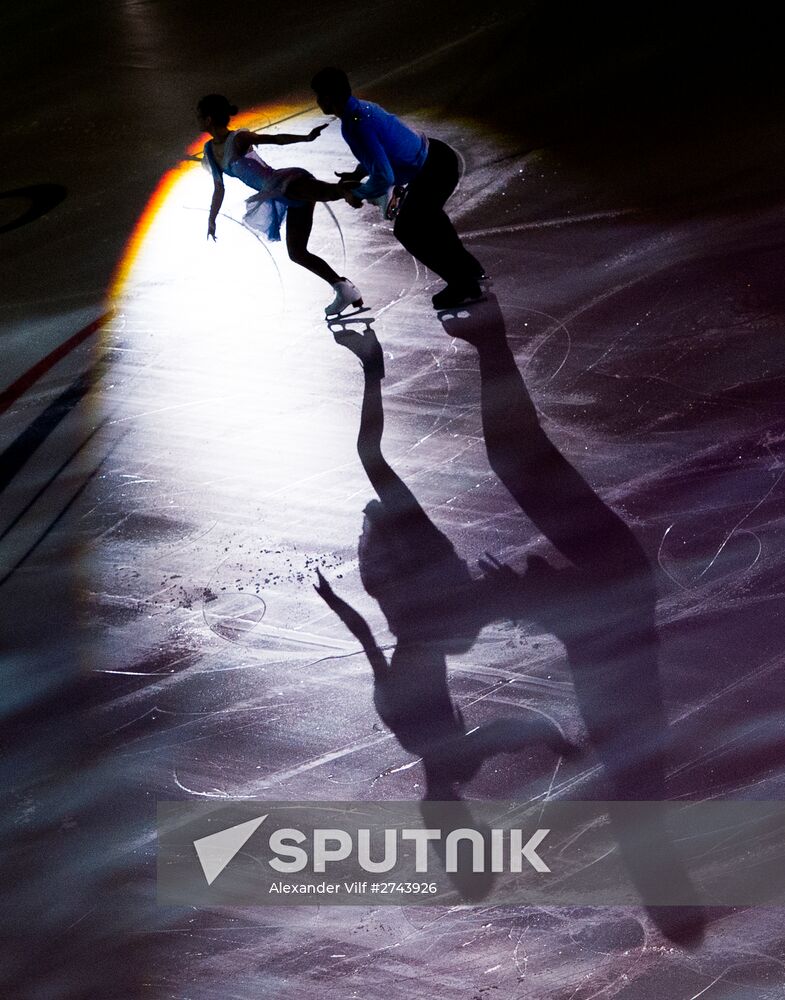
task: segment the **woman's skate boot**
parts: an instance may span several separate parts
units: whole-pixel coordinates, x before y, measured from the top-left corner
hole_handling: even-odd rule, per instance
[[[332,286],[336,293],[335,298],[331,304],[325,308],[325,313],[326,317],[338,316],[349,306],[360,308],[363,304],[363,300],[359,289],[350,281],[343,276]]]

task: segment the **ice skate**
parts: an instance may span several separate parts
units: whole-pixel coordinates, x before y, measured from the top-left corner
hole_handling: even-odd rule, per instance
[[[458,284],[449,284],[443,289],[432,297],[433,306],[437,309],[451,309],[482,300],[482,292],[477,281],[472,279]]]
[[[395,185],[392,191],[388,202],[384,211],[384,217],[390,221],[395,221],[402,207],[409,187],[401,185]]]
[[[341,314],[347,307],[352,306],[359,310],[363,305],[363,300],[360,292],[356,286],[349,280],[344,277],[332,285],[335,290],[336,294],[335,298],[331,304],[325,308],[325,313],[326,317],[337,316]]]

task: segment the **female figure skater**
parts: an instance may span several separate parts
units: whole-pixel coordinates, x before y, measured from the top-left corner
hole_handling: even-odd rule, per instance
[[[348,306],[362,306],[362,297],[356,286],[345,277],[340,276],[321,258],[308,250],[315,203],[344,199],[353,204],[356,199],[339,185],[319,181],[303,168],[273,169],[256,154],[252,147],[265,144],[281,145],[314,141],[327,124],[317,126],[307,135],[266,135],[244,130],[229,130],[229,120],[239,110],[222,95],[212,94],[201,98],[196,108],[199,126],[213,137],[204,146],[204,158],[212,173],[215,186],[209,215],[208,238],[216,239],[216,220],[224,195],[223,173],[238,178],[258,192],[248,199],[244,223],[273,241],[279,241],[281,225],[286,217],[286,244],[290,259],[329,283],[335,291],[335,299],[325,310],[326,317],[338,315]]]

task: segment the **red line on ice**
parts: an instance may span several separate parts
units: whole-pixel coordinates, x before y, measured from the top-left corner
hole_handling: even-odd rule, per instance
[[[4,412],[40,378],[58,362],[102,327],[112,314],[107,312],[75,334],[39,361],[0,394],[0,415]]]

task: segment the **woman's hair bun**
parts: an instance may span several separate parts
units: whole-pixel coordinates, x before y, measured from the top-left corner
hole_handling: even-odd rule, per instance
[[[224,95],[216,94],[210,94],[201,98],[196,106],[199,114],[213,119],[214,124],[224,126],[228,124],[230,117],[238,113],[238,107],[230,103]]]

